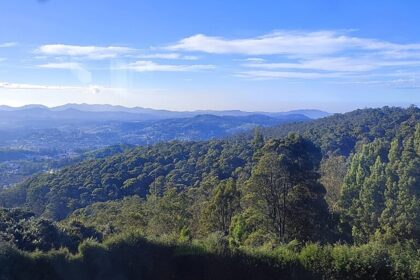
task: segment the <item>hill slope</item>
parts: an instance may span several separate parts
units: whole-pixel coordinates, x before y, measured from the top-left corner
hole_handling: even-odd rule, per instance
[[[54,110],[31,106],[20,110],[0,111],[0,186],[6,186],[16,183],[33,174],[51,169],[78,158],[85,152],[117,144],[140,145],[147,145],[162,141],[179,140],[203,140],[226,137],[239,132],[243,132],[258,126],[269,126],[283,123],[309,121],[307,116],[296,114],[284,115],[273,117],[262,115],[230,116],[200,115],[192,117],[161,120],[138,121],[141,115],[128,112],[108,111],[79,111],[73,108],[65,108]]]
[[[413,126],[420,121],[420,109],[414,106],[405,109],[396,107],[385,107],[378,109],[361,109],[343,114],[335,114],[329,117],[310,121],[305,123],[294,123],[262,129],[265,136],[274,138],[283,137],[292,132],[298,133],[310,139],[321,147],[323,152],[333,152],[347,156],[352,152],[357,143],[365,143],[373,141],[376,138],[384,138],[388,140],[395,136],[402,123],[408,126]]]
[[[36,213],[55,219],[64,218],[74,210],[99,201],[115,200],[122,197],[136,194],[143,197],[148,193],[151,186],[157,188],[169,184],[184,188],[196,185],[209,175],[215,176],[220,179],[235,177],[242,172],[249,175],[256,147],[247,139],[237,139],[202,142],[177,142],[163,143],[148,147],[136,148],[114,156],[96,160],[91,160],[67,167],[57,173],[40,175],[8,190],[2,192],[0,198],[1,205],[10,207],[26,204]],[[338,152],[347,155],[353,151],[357,144],[369,141],[374,138],[393,137],[398,129],[402,129],[406,125],[411,126],[419,121],[419,109],[382,108],[361,110],[341,115],[336,115],[305,124],[298,124],[288,125],[286,130],[281,127],[264,131],[266,135],[276,136],[280,137],[290,132],[298,132],[311,138],[323,148],[324,154]]]

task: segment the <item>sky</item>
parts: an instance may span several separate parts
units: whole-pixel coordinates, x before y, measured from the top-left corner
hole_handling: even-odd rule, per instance
[[[178,110],[214,109],[218,110],[237,109],[252,111],[285,111],[295,109],[319,109],[331,112],[342,112],[365,107],[420,105],[420,1],[414,0],[397,1],[393,0],[333,0],[253,1],[217,0],[207,1],[179,0],[175,1],[81,0],[0,0],[0,105],[19,106],[30,104],[54,106],[70,103],[108,104]]]

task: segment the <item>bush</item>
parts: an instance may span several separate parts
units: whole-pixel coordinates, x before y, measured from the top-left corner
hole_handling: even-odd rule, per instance
[[[335,245],[332,249],[332,262],[333,272],[335,279],[391,279],[391,265],[389,255],[382,245],[377,243],[368,244],[359,246]]]
[[[308,270],[311,271],[321,277],[326,278],[332,278],[332,274],[331,263],[332,263],[331,248],[330,246],[321,246],[318,244],[309,244],[302,248],[298,258],[303,267]]]
[[[8,279],[139,279],[257,279],[262,277],[266,279],[382,279],[419,279],[420,258],[417,244],[409,242],[386,247],[381,243],[375,242],[360,246],[307,244],[303,246],[296,241],[268,250],[263,248],[246,250],[240,249],[234,253],[226,251],[227,245],[226,238],[220,234],[211,235],[197,247],[186,244],[180,246],[155,243],[146,240],[139,234],[131,233],[111,237],[101,244],[93,240],[86,240],[79,246],[77,254],[73,254],[66,248],[45,252],[37,251],[30,253],[23,252],[7,244],[0,244],[0,280]]]

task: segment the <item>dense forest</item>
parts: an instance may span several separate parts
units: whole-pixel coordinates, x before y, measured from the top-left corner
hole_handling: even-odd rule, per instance
[[[0,106],[0,188],[7,188],[28,178],[38,173],[52,171],[69,164],[86,158],[85,154],[98,149],[106,149],[110,146],[121,145],[150,145],[170,140],[193,141],[219,139],[260,126],[270,126],[278,124],[302,122],[312,120],[304,114],[317,117],[328,114],[314,110],[305,110],[293,112],[273,113],[260,112],[259,114],[239,111],[211,111],[187,112],[177,112],[137,108],[127,108],[119,106],[68,104],[60,107],[50,108],[35,105],[16,108]]]
[[[363,109],[302,123],[284,124],[275,127],[258,129],[222,140],[165,142],[150,146],[134,148],[72,164],[55,172],[38,175],[0,193],[0,224],[2,244],[0,248],[0,275],[7,279],[67,279],[221,279],[277,279],[283,277],[294,279],[420,279],[420,109],[412,106],[406,109],[398,108]]]

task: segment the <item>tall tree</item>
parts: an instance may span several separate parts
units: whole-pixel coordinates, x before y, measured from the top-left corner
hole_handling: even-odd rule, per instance
[[[331,154],[324,158],[321,163],[320,170],[321,176],[320,181],[326,189],[326,196],[325,198],[329,206],[330,211],[335,213],[339,211],[339,201],[342,189],[342,185],[347,171],[347,162],[346,157],[337,155]]]
[[[247,187],[246,204],[256,212],[260,212],[264,218],[267,230],[273,233],[278,241],[285,242],[294,239],[306,240],[317,239],[321,237],[320,230],[325,228],[323,222],[328,219],[328,207],[324,199],[325,191],[322,185],[318,183],[319,175],[317,171],[320,159],[320,151],[309,141],[299,136],[293,134],[284,139],[268,141],[263,149],[263,154],[253,171]]]
[[[386,155],[387,143],[379,140],[362,146],[361,151],[352,156],[349,169],[344,181],[340,203],[342,210],[342,222],[350,224],[354,240],[358,243],[363,243],[368,241],[371,235],[373,235],[378,225],[378,220],[384,207],[384,201],[383,197],[385,189],[384,170],[383,159]]]
[[[343,221],[349,224],[352,228],[352,235],[356,243],[366,243],[377,233],[382,233],[390,241],[399,241],[407,239],[418,239],[420,232],[420,200],[419,196],[420,182],[420,156],[418,147],[420,131],[420,125],[414,126],[409,124],[401,129],[396,137],[390,144],[385,141],[378,140],[364,145],[359,152],[352,157],[349,170],[345,178],[340,203],[343,215]]]
[[[188,200],[185,192],[180,192],[174,187],[168,186],[161,197],[155,194],[152,194],[148,196],[145,206],[146,214],[148,218],[147,232],[153,236],[170,235],[174,237],[178,237],[181,231],[188,226],[190,215],[187,204]]]
[[[201,219],[208,231],[218,231],[222,232],[226,235],[228,235],[232,217],[238,211],[240,206],[239,204],[240,196],[236,186],[236,182],[230,178],[219,183],[214,190],[209,200],[203,210]]]
[[[420,156],[419,152],[420,134],[420,125],[417,125],[415,132],[402,140],[398,139],[393,141],[389,156],[390,161],[388,165],[387,172],[388,179],[386,193],[385,191],[386,206],[382,215],[381,220],[382,230],[388,238],[399,240],[410,239],[419,239],[420,231]]]

